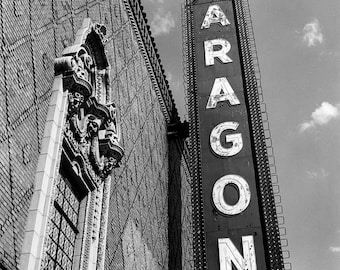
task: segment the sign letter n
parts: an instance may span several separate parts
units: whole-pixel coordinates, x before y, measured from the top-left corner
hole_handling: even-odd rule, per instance
[[[232,263],[236,268],[238,270],[257,270],[255,252],[254,241],[253,236],[243,236],[242,239],[243,253],[243,257],[230,239],[226,238],[218,239],[219,254],[220,264],[220,270],[233,270]]]

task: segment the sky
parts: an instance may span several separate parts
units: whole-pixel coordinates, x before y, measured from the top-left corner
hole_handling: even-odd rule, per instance
[[[279,177],[280,189],[289,245],[290,261],[294,270],[340,270],[340,179],[338,172],[340,163],[340,0],[296,0],[292,1],[272,0],[249,0],[261,73],[261,81],[269,119],[277,171]],[[181,8],[182,0],[142,0],[143,5],[165,69],[176,104],[182,119],[186,118],[183,82]]]

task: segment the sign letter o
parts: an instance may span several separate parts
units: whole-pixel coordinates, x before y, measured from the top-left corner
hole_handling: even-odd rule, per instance
[[[236,175],[225,175],[216,181],[213,188],[212,195],[213,201],[216,208],[222,213],[228,215],[236,215],[242,213],[248,206],[250,202],[251,196],[250,189],[248,184],[245,179],[240,176]],[[239,194],[239,198],[238,202],[234,205],[228,205],[224,198],[224,189],[228,184],[232,184],[237,187]]]

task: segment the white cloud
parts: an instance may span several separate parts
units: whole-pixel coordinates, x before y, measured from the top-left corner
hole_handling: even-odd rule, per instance
[[[334,253],[340,253],[340,246],[336,247],[331,246],[330,248],[329,246],[329,250]]]
[[[152,20],[150,24],[153,36],[156,36],[169,33],[171,29],[175,27],[175,22],[174,17],[170,11],[166,13],[163,8],[159,8],[155,14],[154,15]]]
[[[177,76],[176,76],[170,72],[168,72],[167,75],[167,79],[168,79],[171,90],[175,91],[173,92],[183,91],[183,88],[181,86],[182,81],[177,78]]]
[[[171,83],[172,83],[174,75],[173,77],[173,74],[171,72],[167,72],[166,76],[170,84]]]
[[[319,44],[323,43],[323,36],[319,22],[315,17],[311,22],[308,23],[304,26],[303,31],[304,35],[303,36],[303,40],[307,45],[308,47],[312,47],[317,45],[318,42]]]
[[[317,180],[323,179],[329,176],[329,172],[328,172],[323,168],[319,169],[321,170],[316,171],[314,170],[305,172],[307,173],[307,177],[310,179],[319,179]]]
[[[331,120],[336,118],[340,116],[340,112],[338,107],[331,104],[327,102],[322,102],[320,107],[316,108],[314,112],[311,115],[311,120],[305,122],[301,124],[300,124],[299,128],[300,132],[303,132],[307,130],[315,127],[318,125],[324,125],[328,124]]]

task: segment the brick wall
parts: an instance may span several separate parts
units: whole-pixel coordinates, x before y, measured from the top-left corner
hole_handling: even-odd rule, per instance
[[[114,171],[115,184],[113,182],[110,204],[110,215],[108,229],[106,257],[106,269],[144,269],[149,269],[142,266],[148,265],[147,257],[142,254],[152,253],[158,269],[167,269],[167,247],[168,243],[167,234],[167,201],[168,153],[166,131],[166,124],[156,94],[154,90],[142,55],[137,46],[130,24],[127,22],[119,29],[111,42],[114,49],[114,57],[110,58],[116,62],[110,64],[117,69],[113,71],[113,92],[112,100],[119,104],[123,143],[125,150],[125,156],[121,167]],[[128,244],[126,239],[133,239],[129,249],[125,248]]]
[[[169,180],[168,184],[169,226],[168,230],[169,240],[169,269],[175,270],[184,269],[194,269],[193,262],[192,229],[191,191],[191,180],[188,161],[189,162],[188,151],[184,141],[180,139],[171,139],[169,142]]]
[[[172,268],[173,258],[170,258],[170,269],[180,269],[179,260],[183,260],[183,269],[190,269],[191,248],[190,176],[180,148],[170,146],[166,134],[166,122],[143,56],[132,28],[122,0],[92,1],[13,0],[15,1],[1,1],[0,14],[1,21],[0,32],[3,49],[0,53],[0,244],[0,267],[17,270],[28,209],[33,190],[36,165],[53,79],[53,59],[60,56],[63,48],[73,43],[75,33],[80,27],[84,18],[88,17],[107,26],[107,39],[106,49],[111,68],[111,79],[112,92],[109,98],[118,106],[125,154],[121,167],[114,171],[111,191],[105,269],[134,269],[138,264],[139,269],[168,269],[169,261],[169,250],[168,227],[174,228],[173,219],[168,219],[168,180],[170,174],[181,181],[182,189],[177,191],[181,197],[181,214],[176,221],[181,227],[176,244],[182,251],[177,260],[178,268]],[[174,166],[171,157],[179,157],[180,162]]]

